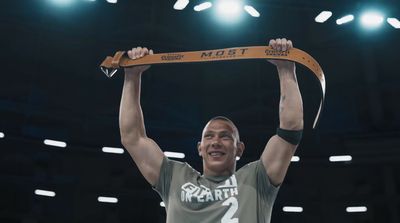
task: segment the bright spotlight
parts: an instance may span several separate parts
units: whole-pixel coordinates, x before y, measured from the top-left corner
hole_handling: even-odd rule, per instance
[[[65,148],[67,146],[66,142],[54,140],[48,139],[46,139],[43,141],[45,145],[53,146],[57,147],[61,147]]]
[[[118,203],[118,198],[112,197],[99,196],[98,199],[99,202],[110,203]]]
[[[387,21],[391,26],[397,29],[399,29],[400,27],[400,21],[396,18],[388,18]]]
[[[117,3],[117,0],[107,0],[108,3],[115,4]]]
[[[237,0],[222,0],[218,1],[216,6],[219,14],[220,14],[223,16],[232,17],[237,16],[240,12],[241,6],[239,1]]]
[[[345,16],[340,18],[336,20],[336,24],[339,25],[340,25],[350,22],[354,20],[354,16],[352,15],[347,15]]]
[[[300,161],[300,157],[298,156],[294,156],[291,158],[291,162],[299,162]]]
[[[382,15],[380,13],[376,12],[365,12],[361,17],[361,21],[362,25],[363,25],[368,28],[375,28],[379,26],[383,23],[384,19]]]
[[[183,153],[175,152],[165,151],[164,154],[168,157],[174,158],[178,158],[182,159],[185,158],[185,154]]]
[[[338,156],[330,156],[329,159],[330,162],[343,162],[350,161],[352,160],[352,156],[348,155],[340,155]]]
[[[238,0],[220,0],[215,3],[216,11],[215,9],[215,14],[218,20],[223,23],[226,24],[232,24],[232,25],[236,24],[242,19],[244,8],[242,1]]]
[[[367,207],[365,206],[356,206],[352,207],[348,207],[346,208],[346,212],[365,212],[367,211]]]
[[[301,207],[289,206],[285,206],[282,208],[284,212],[303,212],[303,208]]]
[[[37,189],[33,192],[37,195],[43,196],[54,197],[55,197],[56,193],[52,191],[43,190],[39,189]]]

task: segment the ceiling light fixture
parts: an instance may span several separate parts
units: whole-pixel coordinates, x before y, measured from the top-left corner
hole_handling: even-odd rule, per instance
[[[173,8],[176,10],[183,10],[188,5],[189,1],[190,0],[177,0],[174,5]]]
[[[260,15],[260,14],[254,7],[247,5],[245,5],[244,8],[245,11],[249,14],[254,17],[259,17]]]
[[[323,23],[329,19],[332,15],[332,12],[330,11],[322,11],[319,15],[315,17],[315,22],[319,23]]]
[[[350,22],[354,20],[354,16],[352,15],[347,15],[345,16],[340,18],[336,20],[336,24],[339,25],[340,25]]]
[[[393,27],[396,29],[399,29],[400,27],[400,21],[396,18],[387,18],[387,22]]]

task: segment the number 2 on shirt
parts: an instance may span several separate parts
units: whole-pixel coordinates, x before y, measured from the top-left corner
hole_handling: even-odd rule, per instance
[[[230,206],[229,208],[223,217],[222,216],[221,223],[237,223],[239,222],[238,218],[232,218],[237,210],[238,210],[238,199],[237,201],[236,197],[230,197],[222,203],[222,205],[227,206],[231,205]]]

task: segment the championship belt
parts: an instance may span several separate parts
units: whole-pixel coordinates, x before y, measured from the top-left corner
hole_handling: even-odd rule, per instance
[[[323,105],[325,97],[326,86],[324,74],[321,67],[315,59],[305,52],[299,49],[295,48],[285,51],[280,51],[272,49],[270,46],[250,46],[248,47],[240,47],[220,49],[199,51],[163,53],[149,55],[136,59],[130,59],[125,51],[117,51],[113,57],[108,56],[100,65],[101,70],[110,78],[114,75],[119,68],[123,68],[142,65],[178,63],[191,63],[217,61],[232,60],[255,59],[263,59],[286,60],[299,63],[310,69],[319,81],[321,89],[321,100],[317,115],[312,126],[315,128],[318,122]]]

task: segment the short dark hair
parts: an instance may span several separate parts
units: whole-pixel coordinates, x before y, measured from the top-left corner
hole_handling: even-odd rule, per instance
[[[212,118],[211,118],[208,123],[212,122],[210,121],[220,120],[225,121],[229,123],[233,126],[235,131],[236,131],[236,134],[234,135],[237,135],[237,140],[240,141],[240,137],[238,128],[236,126],[233,122],[233,121],[228,118],[224,116],[216,116]]]

